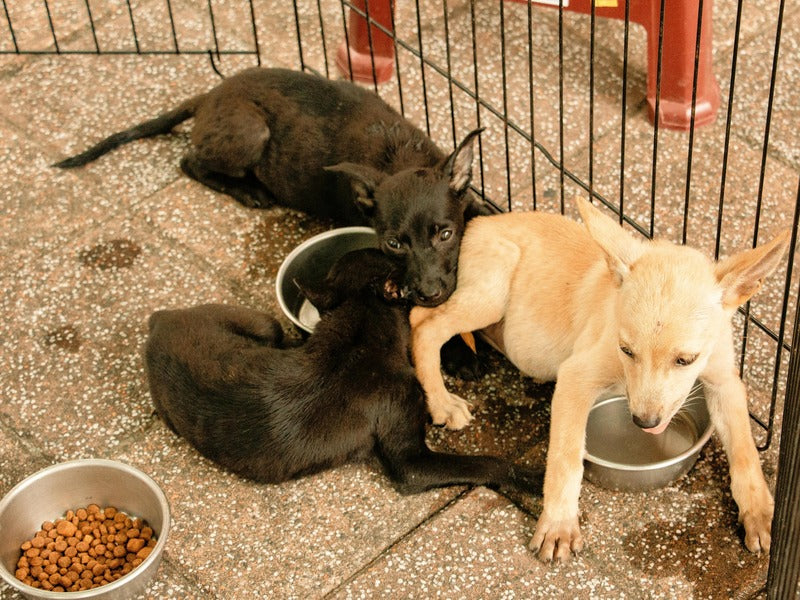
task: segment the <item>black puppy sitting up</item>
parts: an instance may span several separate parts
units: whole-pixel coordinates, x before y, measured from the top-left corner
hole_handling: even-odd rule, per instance
[[[151,394],[158,414],[171,429],[188,440],[205,456],[236,473],[258,481],[276,483],[376,454],[400,492],[414,493],[441,486],[457,484],[504,486],[539,495],[542,487],[541,473],[489,456],[465,456],[432,452],[425,443],[425,426],[428,416],[423,392],[416,379],[408,354],[409,332],[408,303],[404,301],[398,283],[402,276],[396,262],[374,249],[352,251],[337,262],[320,288],[306,294],[321,311],[321,321],[303,346],[281,349],[283,333],[279,323],[268,314],[246,308],[218,305],[155,312],[149,319],[150,335],[144,351]]]

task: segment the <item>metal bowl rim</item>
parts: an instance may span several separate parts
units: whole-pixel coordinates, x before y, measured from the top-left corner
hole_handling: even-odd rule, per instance
[[[159,485],[147,474],[135,467],[116,460],[91,458],[93,459],[78,459],[54,464],[44,468],[26,477],[9,490],[0,501],[0,514],[1,516],[16,494],[20,491],[48,476],[53,472],[88,466],[112,467],[140,479],[152,489],[156,496],[163,515],[163,525],[159,534],[159,538],[150,555],[134,570],[114,582],[93,589],[80,592],[54,592],[30,586],[19,580],[0,562],[0,576],[8,585],[24,594],[56,599],[72,598],[81,599],[103,595],[128,585],[133,579],[132,575],[144,572],[148,566],[160,558],[169,535],[171,516],[168,499]]]
[[[631,465],[609,461],[595,456],[587,451],[585,452],[584,459],[598,466],[623,471],[651,471],[658,470],[673,466],[685,460],[691,456],[699,452],[708,441],[713,433],[713,425],[709,417],[709,423],[705,430],[690,448],[672,458],[652,463],[641,465]],[[593,405],[592,409],[610,402],[616,402],[622,400],[626,400],[626,396],[614,396],[600,400]]]
[[[351,233],[377,233],[375,229],[367,226],[348,226],[333,229],[320,233],[304,241],[295,247],[286,257],[281,264],[278,270],[275,283],[277,300],[280,307],[283,312],[290,320],[293,323],[304,331],[310,332],[309,328],[296,317],[288,306],[282,292],[281,285],[284,279],[286,271],[296,258],[310,247],[315,245],[325,239]]]

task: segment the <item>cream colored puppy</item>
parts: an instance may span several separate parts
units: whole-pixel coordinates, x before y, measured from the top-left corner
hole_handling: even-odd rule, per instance
[[[680,408],[697,378],[702,380],[712,421],[729,459],[732,492],[746,533],[745,544],[752,552],[769,549],[773,500],[763,475],[750,428],[745,386],[736,371],[731,322],[732,313],[759,289],[764,279],[777,267],[789,243],[789,230],[766,244],[715,263],[693,248],[662,242],[635,239],[585,200],[577,199],[585,227],[565,217],[538,212],[518,212],[472,219],[461,244],[457,289],[445,304],[432,308],[415,307],[410,315],[413,329],[412,349],[417,375],[424,388],[433,421],[453,429],[465,427],[472,419],[467,402],[447,391],[441,375],[439,353],[441,345],[456,333],[479,330],[525,374],[538,380],[556,380],[552,406],[543,506],[530,547],[544,560],[564,560],[584,545],[578,522],[578,504],[583,468],[585,432],[589,410],[600,393],[615,388],[627,394],[634,423],[649,433],[659,435]]]

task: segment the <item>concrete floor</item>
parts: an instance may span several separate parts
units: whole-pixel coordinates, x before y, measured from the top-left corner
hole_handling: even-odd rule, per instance
[[[106,135],[155,114],[219,81],[205,56],[4,55],[0,57],[0,243],[2,294],[0,305],[0,495],[41,467],[73,458],[102,457],[128,462],[150,474],[165,490],[173,511],[173,528],[163,562],[147,598],[746,598],[759,596],[766,577],[767,557],[750,555],[743,547],[728,486],[727,463],[716,437],[704,448],[694,469],[678,482],[647,494],[612,492],[584,482],[580,507],[586,549],[575,561],[559,566],[540,564],[526,548],[540,507],[536,499],[508,497],[483,488],[451,488],[405,498],[396,493],[375,464],[351,465],[281,485],[258,485],[233,476],[204,459],[153,416],[140,356],[147,316],[156,309],[210,302],[240,303],[278,313],[273,283],[280,260],[298,243],[331,225],[281,208],[250,210],[183,177],[176,166],[189,141],[185,125],[174,135],[130,144],[80,170],[58,171],[47,165]],[[743,7],[720,253],[724,255],[752,244],[777,11],[775,3],[758,0]],[[535,463],[545,458],[550,387],[535,386],[498,355],[486,351],[487,375],[473,383],[449,380],[449,385],[477,403],[476,421],[461,433],[431,428],[429,439],[434,448],[495,454]],[[625,211],[662,237],[680,241],[686,182],[688,134],[661,131],[653,176],[653,130],[645,112],[644,32],[632,26],[626,121]],[[769,144],[765,159],[759,240],[791,224],[800,168],[797,103],[800,6],[786,8]],[[532,166],[530,145],[486,110],[482,108],[482,164],[476,168],[476,185],[498,203],[529,210],[535,188],[538,209],[558,211],[562,195],[558,173],[537,152]],[[718,2],[714,12],[715,68],[724,99],[717,120],[695,135],[687,240],[713,254],[736,9]],[[614,201],[619,197],[622,24],[599,21],[597,33],[593,178],[596,189]],[[564,160],[570,170],[588,179],[588,18],[564,13]],[[536,139],[559,158],[557,12],[534,7]],[[478,123],[474,102],[457,89],[451,102],[446,81],[428,66],[426,73],[427,121],[432,137],[446,149]],[[519,3],[505,5],[508,113],[516,123],[528,122],[527,9]],[[298,68],[299,57],[292,5],[257,6],[258,37],[263,65]],[[476,2],[481,97],[495,107],[503,106],[497,2]],[[743,366],[754,413],[767,414],[776,359],[776,342],[751,327]],[[469,83],[474,76],[468,3],[449,3],[452,74]],[[22,50],[50,49],[53,41],[40,7],[9,4],[17,42]],[[104,50],[130,50],[128,9],[93,3],[97,39]],[[81,2],[50,1],[62,51],[90,47]],[[162,1],[133,2],[141,49],[171,48]],[[216,7],[215,20],[221,48],[246,48],[252,41],[247,3]],[[419,59],[400,52],[403,108],[408,119],[427,127]],[[172,2],[182,51],[209,47],[206,8]],[[754,302],[752,312],[770,328],[779,329],[786,268],[780,268]],[[306,64],[324,72],[316,2],[299,7]],[[441,6],[421,8],[425,55],[434,61],[446,61]],[[342,38],[340,5],[322,2],[329,57]],[[415,7],[403,2],[396,14],[398,35],[417,46]],[[219,70],[227,74],[255,63],[252,57],[222,58]],[[774,487],[777,442],[761,456],[768,480]],[[397,80],[379,88],[386,100],[400,106]],[[784,351],[779,368],[779,416],[788,355]],[[576,187],[568,182],[563,192],[569,214]],[[0,50],[14,49],[0,24]],[[19,597],[0,584],[0,598]]]

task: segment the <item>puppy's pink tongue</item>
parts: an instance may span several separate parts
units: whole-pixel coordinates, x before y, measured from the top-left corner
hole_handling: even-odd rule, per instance
[[[663,433],[669,425],[669,420],[662,422],[662,423],[656,427],[645,429],[642,431],[652,434],[657,435]]]

